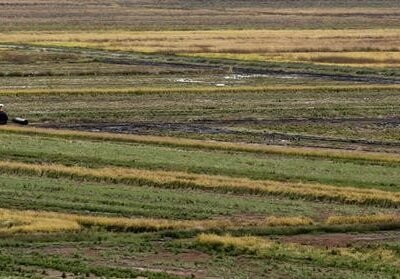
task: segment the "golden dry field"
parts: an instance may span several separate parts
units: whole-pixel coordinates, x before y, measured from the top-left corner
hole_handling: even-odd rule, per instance
[[[400,36],[399,29],[358,29],[353,30],[224,30],[202,31],[146,31],[136,32],[122,31],[82,32],[41,32],[29,33],[21,32],[1,34],[0,41],[4,43],[33,44],[47,46],[93,48],[97,49],[153,53],[160,53],[180,55],[186,55],[215,58],[227,58],[244,60],[292,62],[310,62],[330,64],[350,64],[372,66],[397,66],[400,60],[398,55]]]

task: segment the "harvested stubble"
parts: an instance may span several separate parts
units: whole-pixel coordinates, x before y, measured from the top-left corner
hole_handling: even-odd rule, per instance
[[[91,226],[99,226],[120,231],[161,230],[173,229],[176,230],[184,230],[188,229],[193,230],[222,229],[234,229],[248,227],[271,227],[302,226],[311,225],[314,223],[311,219],[304,217],[277,217],[273,216],[258,220],[252,220],[248,221],[224,219],[218,220],[177,220],[155,219],[143,219],[139,218],[135,219],[111,217],[78,216],[70,215],[66,218],[72,218],[82,225]]]
[[[301,183],[255,180],[222,176],[191,174],[183,172],[154,171],[126,168],[116,168],[112,167],[96,168],[72,167],[54,164],[50,165],[39,165],[7,161],[0,161],[0,173],[26,175],[45,176],[53,178],[66,178],[78,180],[84,180],[113,183],[121,183],[126,184],[170,188],[194,188],[218,191],[231,191],[242,193],[282,196],[293,198],[302,198],[312,200],[317,200],[332,201],[353,204],[367,204],[385,207],[398,207],[400,204],[400,193],[384,191],[373,189],[364,189],[349,187],[341,187],[319,184],[309,184]]]
[[[166,146],[202,149],[211,150],[220,150],[267,154],[276,154],[288,156],[294,156],[322,158],[368,161],[388,163],[400,163],[400,156],[396,154],[372,152],[365,152],[345,150],[326,149],[320,148],[294,147],[238,143],[207,141],[173,137],[151,136],[117,134],[102,132],[98,133],[90,132],[36,128],[22,128],[14,126],[8,126],[4,127],[0,127],[0,132],[44,136],[73,139],[110,141],[151,144]]]

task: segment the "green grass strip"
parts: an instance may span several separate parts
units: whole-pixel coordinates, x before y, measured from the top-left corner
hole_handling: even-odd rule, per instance
[[[365,161],[385,163],[400,163],[400,155],[391,153],[386,153],[344,150],[302,147],[292,147],[272,145],[264,145],[240,143],[220,142],[172,137],[135,135],[118,134],[102,132],[90,132],[66,130],[35,128],[28,127],[24,128],[13,126],[0,127],[0,133],[10,133],[26,135],[41,136],[69,139],[92,140],[133,143],[152,144],[164,146],[177,147],[192,148],[210,150],[217,150],[256,153],[261,154],[275,154],[289,156],[296,156],[316,158],[341,159],[346,160]]]
[[[166,188],[172,188],[198,189],[221,192],[230,192],[263,195],[281,196],[295,199],[322,200],[330,202],[337,202],[348,204],[373,205],[383,207],[394,207],[396,208],[400,206],[400,193],[371,189],[363,189],[351,187],[337,187],[329,185],[319,184],[309,184],[290,182],[282,182],[263,180],[254,180],[243,178],[234,178],[223,176],[218,176],[194,174],[179,172],[156,171],[127,168],[106,167],[98,168],[74,167],[62,165],[41,165],[7,161],[0,161],[0,173],[20,175],[43,176],[53,178],[66,178],[81,181],[90,181],[123,184],[139,186],[148,186]]]

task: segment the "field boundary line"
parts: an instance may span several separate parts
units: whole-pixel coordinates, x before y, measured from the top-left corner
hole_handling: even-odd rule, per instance
[[[264,154],[272,154],[288,156],[295,156],[317,158],[340,159],[344,160],[365,161],[388,163],[400,163],[400,154],[384,153],[363,151],[331,149],[304,147],[297,147],[273,145],[267,145],[243,143],[238,143],[211,141],[173,137],[160,136],[135,135],[110,133],[104,132],[91,132],[68,130],[41,128],[23,128],[15,126],[5,126],[0,128],[0,133],[10,133],[24,135],[43,136],[67,139],[93,140],[130,143],[149,144],[163,146],[190,148],[209,150],[231,151]]]

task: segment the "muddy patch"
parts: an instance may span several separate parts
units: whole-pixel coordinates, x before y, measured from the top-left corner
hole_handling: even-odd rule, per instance
[[[239,130],[240,126],[246,126],[290,124],[326,124],[333,123],[355,125],[368,124],[400,126],[400,118],[380,119],[381,118],[357,119],[322,119],[314,118],[312,119],[260,119],[206,120],[187,122],[141,122],[119,123],[93,123],[71,124],[41,124],[37,126],[48,128],[57,128],[96,132],[104,132],[147,135],[163,135],[178,136],[187,135],[190,137],[207,137],[218,140],[227,138],[234,141],[265,144],[307,146],[326,148],[336,148],[354,150],[400,152],[400,142],[392,141],[384,141],[350,138],[343,138],[318,135],[265,131],[266,130]]]

